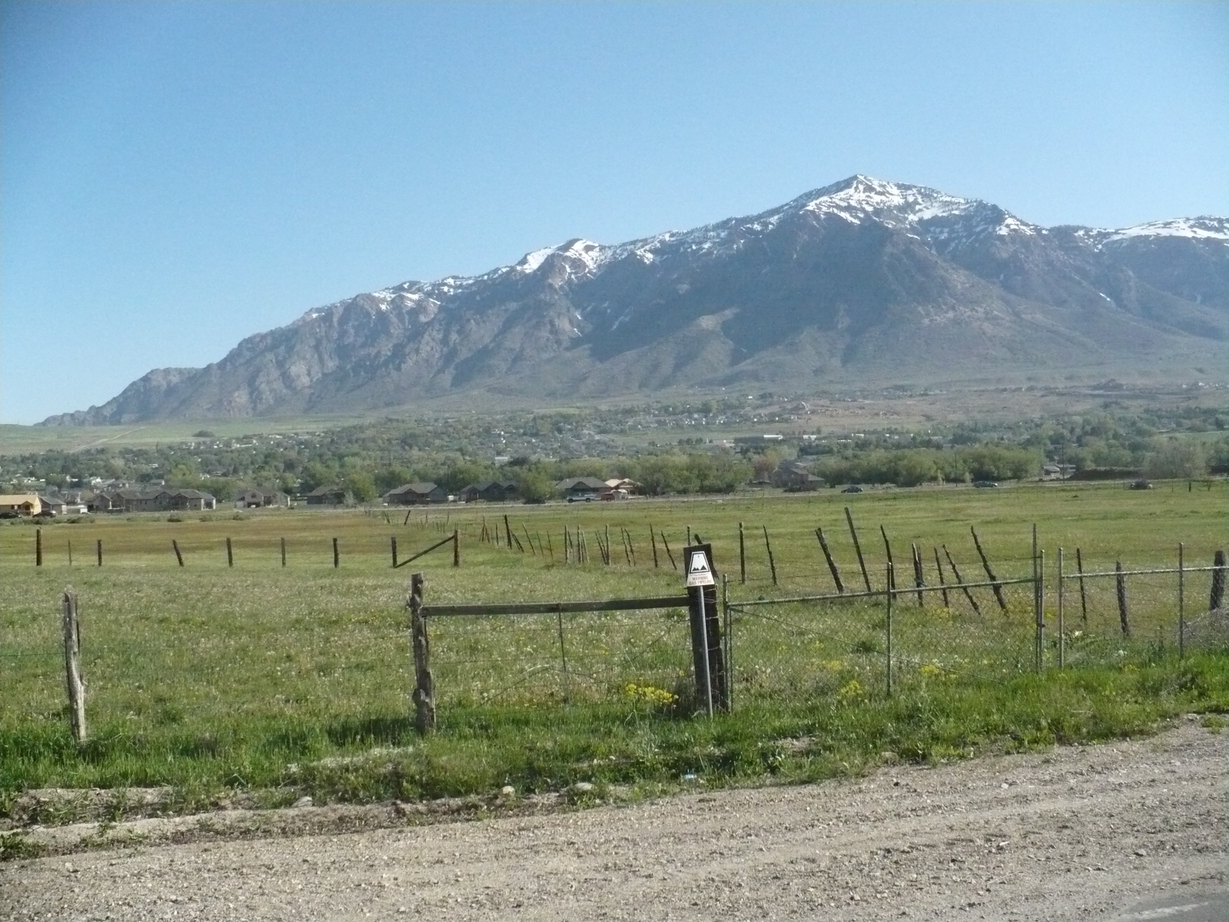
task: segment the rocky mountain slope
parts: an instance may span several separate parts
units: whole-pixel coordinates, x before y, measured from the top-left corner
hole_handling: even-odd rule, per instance
[[[1034,226],[991,204],[858,175],[760,214],[607,247],[578,238],[478,276],[402,284],[309,311],[290,325],[247,338],[221,360],[202,369],[160,369],[147,374],[101,407],[51,418],[49,424],[127,423],[160,418],[209,418],[368,411],[463,394],[558,400],[634,394],[683,388],[766,387],[813,391],[831,385],[1066,375],[1190,373],[1203,362],[1220,373],[1229,325],[1229,221],[1215,216],[1159,222],[1122,230]]]

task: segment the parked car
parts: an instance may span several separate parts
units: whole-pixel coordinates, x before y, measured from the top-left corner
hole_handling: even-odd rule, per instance
[[[859,493],[864,492],[864,489],[859,485],[851,484],[842,489],[841,493]]]
[[[582,493],[580,494],[573,494],[568,496],[566,500],[570,503],[577,502],[591,502],[598,498],[597,493]]]
[[[1146,479],[1139,479],[1130,484],[1130,488],[1134,490],[1145,490],[1152,489],[1153,485]]]
[[[996,482],[983,480],[981,481],[976,481],[973,485],[977,488],[996,488],[1000,485]]]
[[[34,514],[33,518],[49,519],[54,517],[58,514],[54,510],[48,509],[44,509],[39,512]]]

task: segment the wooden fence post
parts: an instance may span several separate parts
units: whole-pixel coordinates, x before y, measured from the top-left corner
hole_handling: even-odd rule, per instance
[[[677,570],[677,565],[671,551],[666,535],[665,535],[664,531],[660,533],[663,540],[664,548],[671,563],[672,569]]]
[[[943,545],[944,553],[952,570],[957,583],[963,591],[973,610],[979,615],[981,614],[980,608],[976,600],[973,596],[967,585],[965,585],[956,565],[945,545]]]
[[[739,546],[740,574],[740,584],[746,584],[746,563],[745,548],[744,525],[740,521],[738,526]]]
[[[656,570],[659,566],[656,539],[656,535],[650,523],[650,535],[654,567]]]
[[[225,539],[228,568],[233,568],[233,554],[232,539],[228,537]]]
[[[950,607],[949,600],[945,578],[937,547],[933,548],[941,590],[942,602],[945,609]]]
[[[769,560],[772,579],[774,587],[778,585],[777,574],[774,557],[766,526],[762,526],[763,528],[764,537]]]
[[[1115,565],[1117,598],[1119,610],[1122,633],[1124,637],[1130,637],[1130,630],[1128,620],[1128,613],[1125,575],[1120,561],[1116,561]]]
[[[43,563],[42,542],[41,528],[36,528],[35,555],[35,561],[36,567],[41,567]]]
[[[103,551],[102,540],[98,539],[96,543],[97,565],[100,568],[103,564]]]
[[[65,591],[62,598],[63,608],[62,627],[65,658],[67,691],[69,702],[71,728],[75,742],[80,746],[87,738],[87,732],[85,712],[85,687],[80,664],[80,633],[76,594],[70,590]]]
[[[1209,604],[1210,610],[1216,610],[1222,608],[1224,600],[1226,558],[1225,553],[1223,549],[1216,551],[1214,556],[1213,571]]]
[[[505,528],[506,546],[511,550],[513,536],[510,528],[509,517],[505,514],[503,517]]]
[[[283,536],[280,540],[281,565],[283,568],[287,566],[286,540]]]
[[[983,550],[975,530],[971,525],[970,529],[977,550],[981,559],[983,566],[988,577],[991,582],[992,588],[1001,610],[1007,612],[1007,607],[1001,585],[998,581],[993,571],[986,555]]]
[[[839,594],[844,594],[845,590],[838,569],[830,552],[823,532],[822,527],[816,527],[816,533],[817,537],[837,589]]]
[[[1078,546],[1076,549],[1076,557],[1078,582],[1080,593],[1082,623],[1087,624],[1087,606],[1085,582],[1082,566],[1082,557],[1081,550]]]
[[[459,542],[459,528],[454,528],[453,539],[453,567],[460,567],[461,563],[460,547]]]
[[[888,582],[887,587],[890,594],[895,592],[896,588],[894,564],[890,542],[886,533],[886,529],[881,524],[881,534],[884,540],[887,559],[887,567],[886,574]]]
[[[430,668],[430,656],[426,617],[423,611],[424,577],[422,573],[414,573],[411,578],[411,589],[407,605],[410,609],[413,656],[415,663],[416,685],[412,696],[415,706],[415,726],[419,733],[424,735],[434,731],[436,724],[436,718],[433,675]]]
[[[339,539],[335,537],[332,539],[333,557],[333,564],[334,568],[339,568]]]
[[[917,588],[917,595],[918,607],[924,607],[924,571],[921,553],[916,543],[912,543],[911,546],[916,590]]]
[[[392,568],[398,568],[398,545],[396,536],[390,536],[390,545]]]
[[[172,539],[173,550],[180,567],[184,567],[184,560],[176,539]]]
[[[860,546],[860,544],[849,507],[845,507],[844,511],[853,541],[860,569],[864,579],[865,588],[867,593],[872,593],[872,589],[871,584]]]

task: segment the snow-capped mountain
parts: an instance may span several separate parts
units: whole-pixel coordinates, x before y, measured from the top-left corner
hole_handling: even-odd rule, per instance
[[[117,423],[163,417],[196,418],[375,410],[448,395],[485,392],[539,399],[592,398],[687,387],[768,386],[805,390],[836,384],[1040,376],[1067,373],[1179,372],[1202,360],[1221,368],[1229,319],[1229,221],[1216,217],[1174,219],[1118,230],[1035,226],[994,204],[858,175],[762,213],[609,246],[577,238],[477,276],[404,283],[308,311],[289,326],[247,338],[221,360],[202,369],[162,369],[146,375],[104,406],[49,419],[49,423]]]

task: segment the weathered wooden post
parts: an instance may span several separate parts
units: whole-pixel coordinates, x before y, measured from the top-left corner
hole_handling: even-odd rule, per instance
[[[666,535],[664,531],[660,533],[663,540],[664,548],[671,563],[672,569],[677,570],[677,565],[671,551]]]
[[[96,543],[97,566],[100,567],[103,565],[103,548],[101,539],[98,539]]]
[[[989,561],[981,545],[975,530],[971,525],[970,529],[977,550],[986,573],[991,582],[991,586],[1001,610],[1007,612],[1007,605],[1003,594],[1002,587],[992,569]]]
[[[436,726],[436,718],[433,675],[430,666],[430,655],[426,616],[424,612],[424,574],[416,573],[411,576],[411,589],[407,604],[410,611],[411,623],[412,647],[415,665],[416,685],[412,696],[415,706],[415,726],[419,733],[424,735],[433,731]]]
[[[943,569],[937,546],[933,549],[941,590],[941,594],[943,605],[945,609],[950,607],[948,593]]]
[[[1117,598],[1122,633],[1124,637],[1130,637],[1130,630],[1129,626],[1125,575],[1120,561],[1116,561],[1115,567]]]
[[[453,539],[453,567],[460,567],[461,563],[461,558],[459,540],[459,528],[454,528]]]
[[[772,580],[774,586],[778,586],[777,574],[774,557],[766,526],[762,526],[763,530],[766,547],[769,559]]]
[[[398,568],[398,545],[396,536],[391,536],[390,539],[391,563],[393,568]]]
[[[280,540],[280,544],[281,566],[284,568],[287,564],[287,555],[286,540],[283,536]]]
[[[332,539],[333,559],[333,564],[334,568],[339,568],[339,539],[335,537]]]
[[[1077,547],[1076,552],[1077,574],[1081,605],[1081,619],[1083,624],[1087,625],[1087,605],[1085,581],[1082,566],[1082,556],[1081,549]]]
[[[911,543],[911,547],[918,606],[919,608],[924,607],[924,571],[921,553],[916,543]]]
[[[225,540],[228,568],[233,568],[233,554],[232,539],[228,536]]]
[[[887,560],[887,568],[886,573],[888,581],[887,586],[889,593],[894,593],[896,589],[893,557],[889,539],[886,533],[886,529],[881,524],[881,534],[884,541]]]
[[[180,567],[184,567],[184,559],[176,539],[172,539],[173,550]]]
[[[512,546],[512,534],[509,521],[509,517],[506,513],[503,517],[505,528],[506,545],[510,550]]]
[[[844,507],[845,514],[854,545],[860,569],[864,579],[865,589],[868,594],[873,591],[861,549],[860,544],[849,507]]]
[[[36,567],[41,567],[43,563],[42,542],[41,528],[36,528],[35,555],[35,561]]]
[[[980,607],[968,587],[964,582],[953,559],[945,545],[943,545],[944,553],[952,570],[957,583],[963,591],[968,601],[976,614],[981,615]]]
[[[839,594],[844,594],[845,590],[838,569],[830,552],[823,532],[822,527],[816,527],[816,533],[817,537],[837,589]]]
[[[659,563],[656,540],[656,535],[650,523],[650,536],[654,567],[655,569],[659,568]]]
[[[745,547],[744,524],[740,521],[738,527],[740,571],[740,584],[746,584],[746,564]]]
[[[85,712],[85,686],[81,671],[80,658],[80,633],[76,594],[70,589],[64,592],[62,599],[63,610],[62,619],[62,627],[66,672],[66,683],[68,696],[71,728],[75,742],[80,746],[87,738],[87,732]]]
[[[73,565],[73,560],[72,543],[69,539],[67,543],[68,559],[70,569]]]
[[[1210,610],[1217,610],[1223,607],[1224,601],[1226,557],[1223,549],[1215,551],[1209,605]]]

